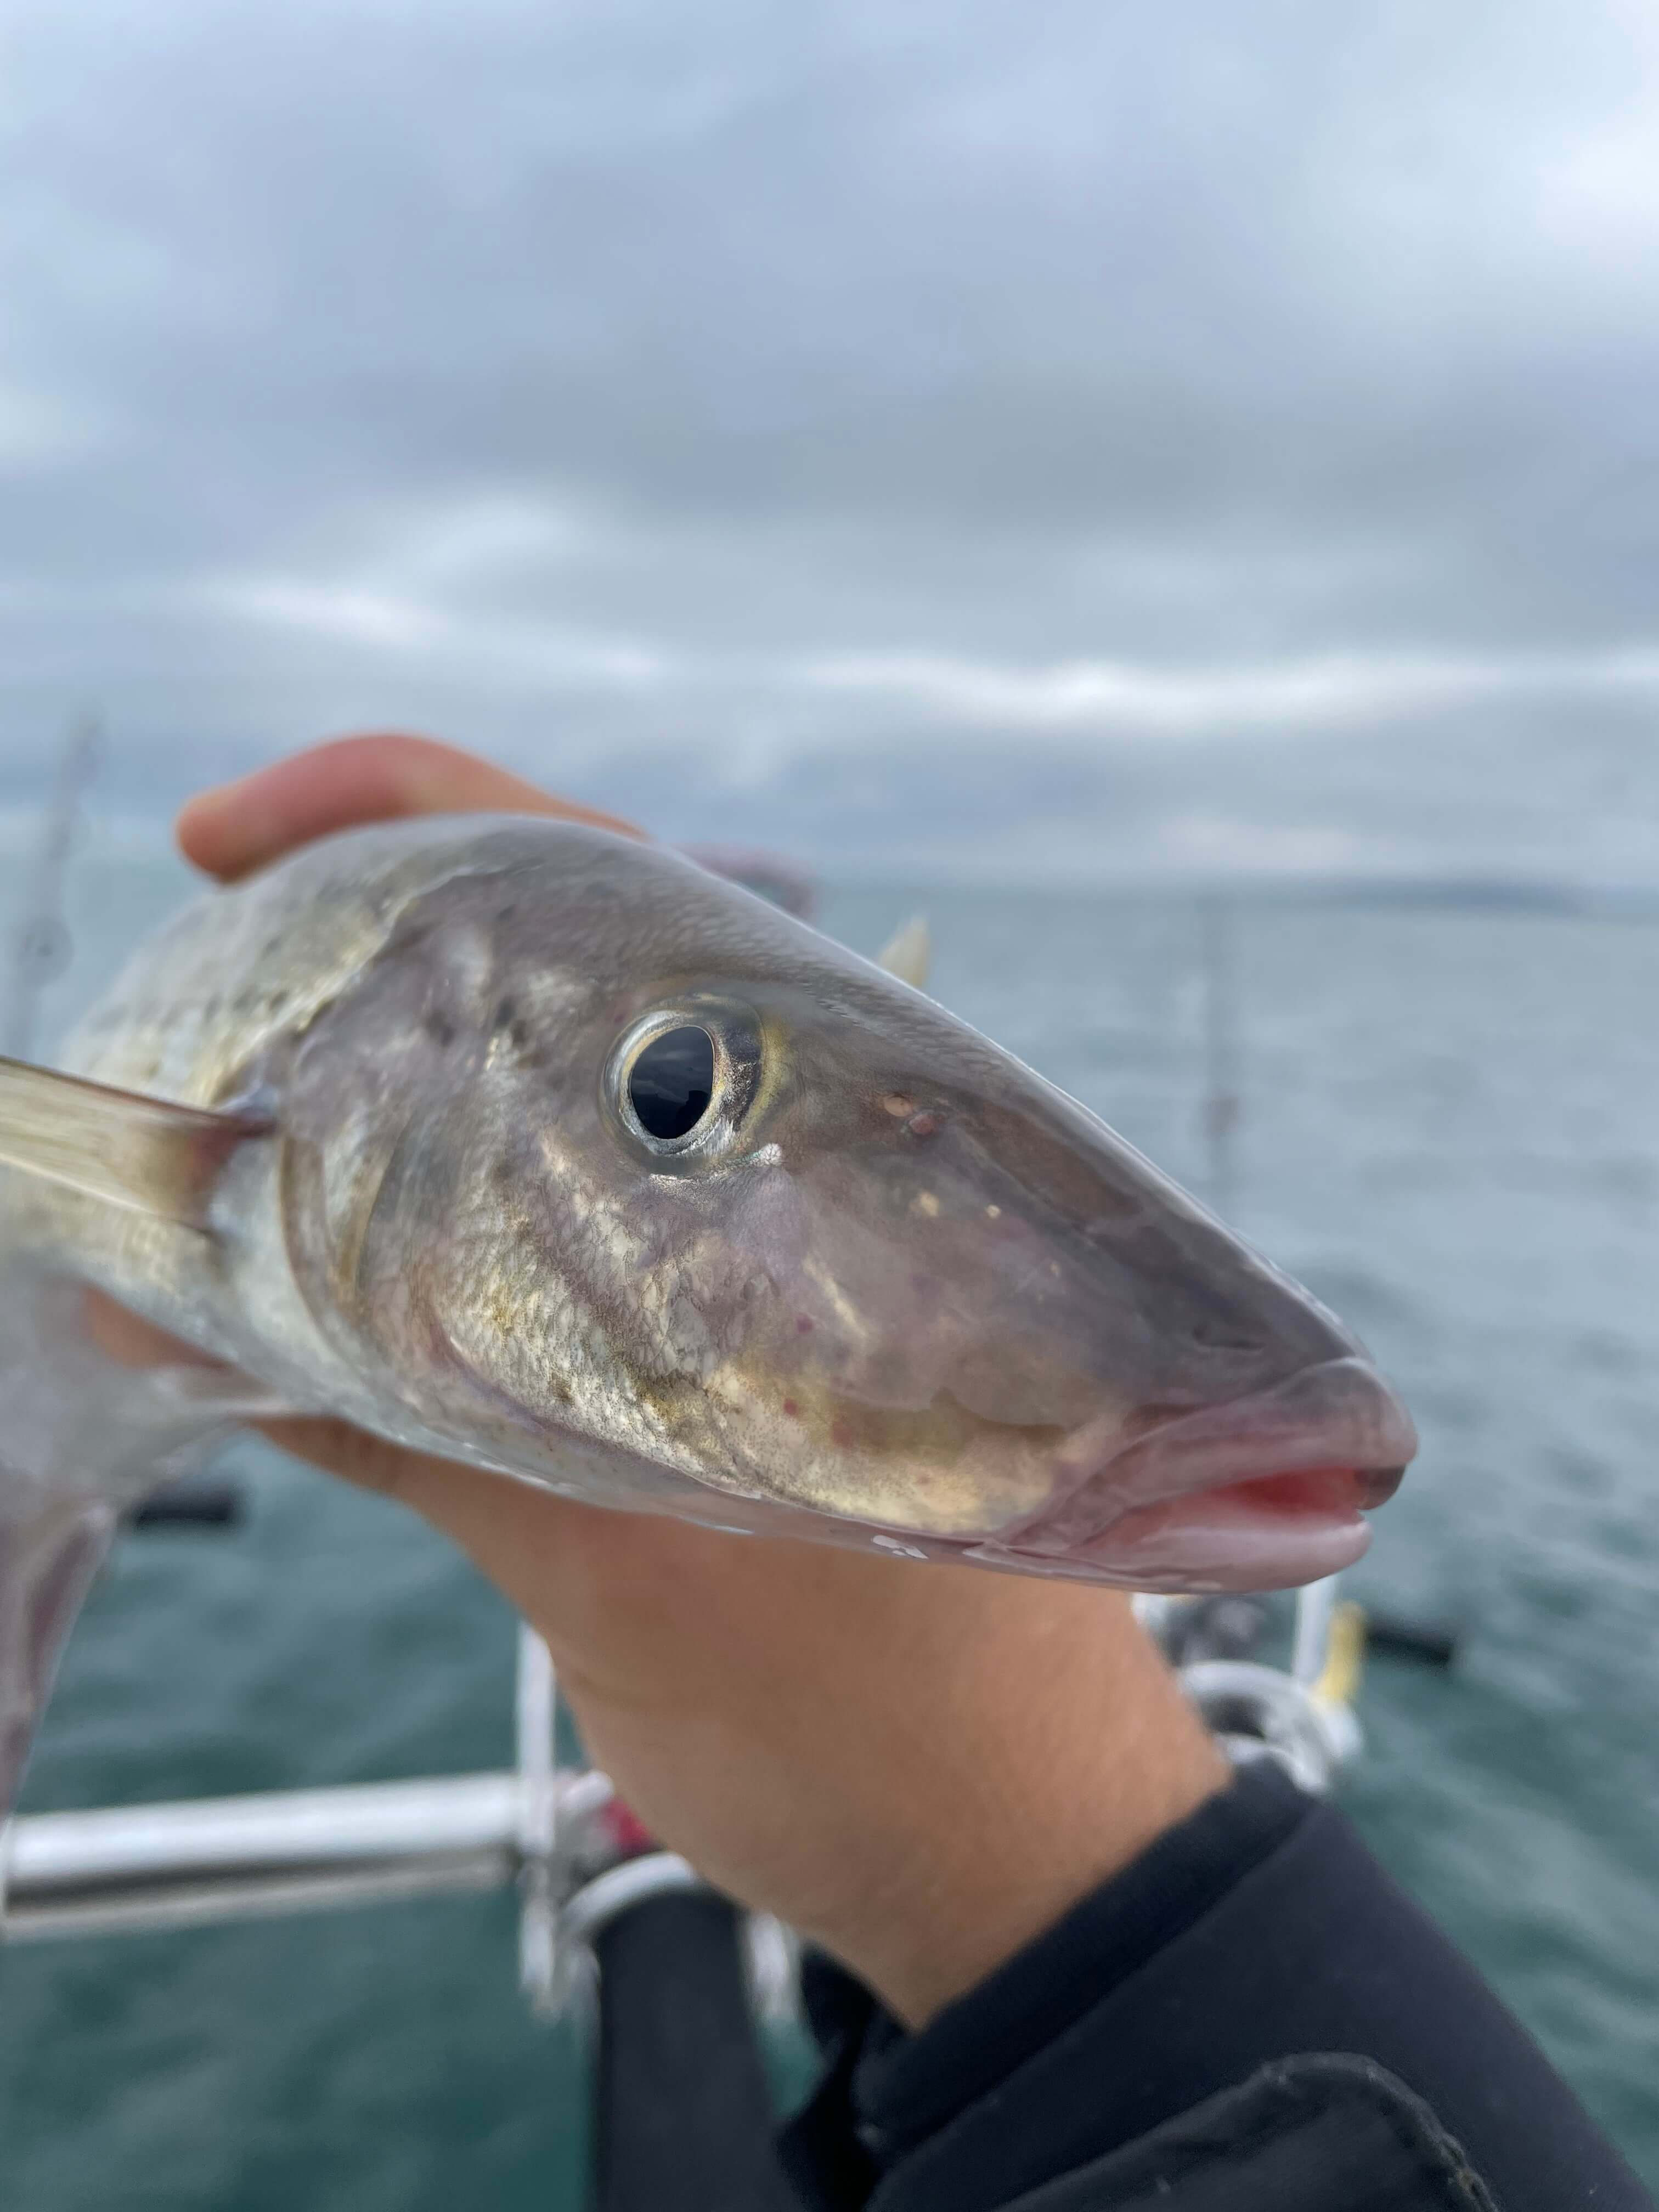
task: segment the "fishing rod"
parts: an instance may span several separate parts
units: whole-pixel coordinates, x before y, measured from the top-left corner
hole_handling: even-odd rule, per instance
[[[1243,1112],[1238,1069],[1236,969],[1234,964],[1235,911],[1233,902],[1217,894],[1200,900],[1199,911],[1204,981],[1204,1038],[1206,1077],[1203,1122],[1207,1150],[1207,1194],[1212,1210],[1224,1221],[1231,1218],[1236,1200],[1236,1139]]]
[[[87,714],[71,725],[60,743],[51,789],[20,915],[13,927],[0,1029],[0,1050],[14,1060],[28,1060],[34,1044],[41,995],[68,969],[74,947],[64,914],[67,872],[86,789],[96,768],[101,741],[97,719]]]
[[[1304,1788],[1322,1792],[1364,1744],[1352,1704],[1366,1650],[1408,1657],[1443,1669],[1455,1660],[1459,1638],[1451,1628],[1374,1613],[1340,1596],[1340,1573],[1304,1586],[1297,1592],[1288,1668],[1265,1668],[1254,1656],[1269,1624],[1267,1610],[1249,1601],[1139,1600],[1138,1607],[1216,1732],[1237,1759],[1258,1755],[1263,1747],[1279,1758]],[[1237,960],[1238,902],[1214,892],[1197,902],[1202,998],[1204,1084],[1201,1120],[1206,1154],[1206,1189],[1211,1208],[1225,1221],[1234,1218],[1238,1198],[1237,1139],[1244,1113]]]

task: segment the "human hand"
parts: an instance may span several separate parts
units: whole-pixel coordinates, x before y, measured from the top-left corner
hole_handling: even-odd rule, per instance
[[[778,1913],[860,1973],[900,2018],[915,2026],[969,1986],[1226,1780],[1225,1765],[1116,1591],[907,1562],[811,1544],[734,1538],[658,1516],[617,1514],[398,1447],[335,1421],[273,1424],[273,1437],[303,1457],[404,1502],[459,1541],[547,1639],[589,1750],[654,1834],[743,1902]],[[230,881],[325,831],[428,812],[511,810],[629,826],[554,799],[485,763],[424,740],[386,735],[326,744],[191,802],[178,826],[184,853],[208,872]]]

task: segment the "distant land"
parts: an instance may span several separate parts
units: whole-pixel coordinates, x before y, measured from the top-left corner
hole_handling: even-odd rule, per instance
[[[1659,916],[1659,888],[1596,886],[1525,878],[1512,878],[1401,877],[1322,880],[1300,883],[1281,880],[1262,885],[1256,895],[1279,902],[1410,907],[1453,908],[1645,918]],[[1230,888],[1214,895],[1240,896]]]
[[[1659,886],[1603,886],[1540,878],[1511,878],[1397,876],[1313,877],[1260,873],[1200,878],[1177,872],[1104,875],[1096,883],[1069,876],[1043,883],[994,872],[978,878],[965,872],[921,872],[910,877],[890,866],[877,872],[852,874],[832,868],[823,871],[824,882],[897,890],[924,901],[930,888],[957,894],[974,891],[1136,902],[1149,899],[1222,902],[1240,905],[1342,906],[1524,913],[1643,921],[1659,919]]]

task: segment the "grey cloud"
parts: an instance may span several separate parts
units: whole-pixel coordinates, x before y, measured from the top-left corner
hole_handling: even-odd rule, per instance
[[[1054,4],[623,5],[322,0],[231,15],[202,0],[18,2],[10,11],[0,224],[0,767],[24,788],[44,731],[82,697],[102,699],[140,790],[155,799],[329,726],[410,720],[605,786],[655,760],[665,807],[919,858],[1001,852],[1182,853],[1155,824],[1197,823],[1186,850],[1302,854],[1538,857],[1540,812],[1504,797],[1517,775],[1576,805],[1573,866],[1630,866],[1645,850],[1571,761],[1587,744],[1638,760],[1649,743],[1645,693],[1613,697],[1598,668],[1658,641],[1659,32],[1622,0],[1411,0],[1358,15],[1300,0]],[[1074,662],[1124,669],[1146,689],[1208,684],[1215,702],[1164,760],[1116,694],[1033,750],[1043,673]],[[1277,738],[1228,679],[1347,656],[1372,693]],[[901,684],[814,684],[810,671],[883,662],[988,670],[1003,688],[977,717]],[[1510,667],[1495,690],[1400,698],[1388,672],[1409,659]]]

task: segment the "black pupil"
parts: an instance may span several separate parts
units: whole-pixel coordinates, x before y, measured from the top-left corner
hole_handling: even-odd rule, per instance
[[[713,1040],[702,1028],[688,1026],[666,1031],[645,1046],[634,1060],[629,1077],[629,1098],[640,1125],[648,1135],[665,1142],[686,1136],[698,1126],[708,1109],[714,1089],[714,1053]]]

